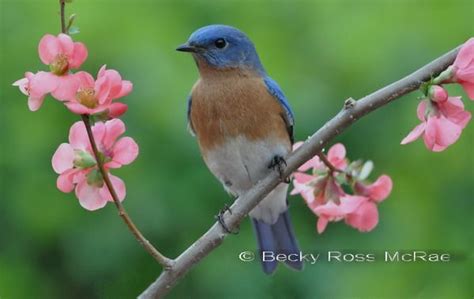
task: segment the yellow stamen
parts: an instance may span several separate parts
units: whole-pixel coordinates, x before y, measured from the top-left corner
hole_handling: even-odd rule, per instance
[[[95,93],[94,89],[90,88],[84,88],[86,89],[81,89],[77,92],[76,97],[77,101],[82,104],[82,105],[92,109],[97,107],[99,103],[98,102],[97,98],[95,97]]]
[[[59,76],[64,75],[68,70],[68,62],[67,57],[63,54],[58,54],[50,65],[50,71]]]

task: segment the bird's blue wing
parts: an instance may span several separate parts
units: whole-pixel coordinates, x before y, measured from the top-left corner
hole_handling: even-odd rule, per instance
[[[192,125],[191,118],[191,111],[192,101],[192,97],[190,94],[187,99],[187,117],[188,129],[193,136],[195,135],[195,133],[194,129]]]
[[[264,79],[265,84],[270,94],[277,99],[284,109],[285,113],[284,118],[290,138],[291,142],[294,142],[293,130],[294,122],[294,118],[293,113],[289,104],[283,92],[277,83],[270,77],[266,76]]]

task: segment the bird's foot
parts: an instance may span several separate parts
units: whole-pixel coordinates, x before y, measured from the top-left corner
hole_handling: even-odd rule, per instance
[[[223,217],[226,211],[228,211],[231,215],[232,213],[232,212],[230,208],[226,203],[223,208],[219,211],[218,215],[215,216],[216,221],[217,220],[224,230],[226,232],[230,234],[237,234],[239,233],[239,229],[236,230],[238,231],[233,231],[228,228],[224,220],[224,217]]]
[[[270,169],[272,169],[278,171],[281,180],[285,183],[290,183],[290,181],[289,177],[284,177],[284,172],[285,168],[287,165],[286,161],[283,156],[275,155],[272,160],[268,167]]]

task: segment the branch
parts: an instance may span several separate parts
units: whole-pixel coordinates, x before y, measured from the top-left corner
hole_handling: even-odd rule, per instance
[[[300,147],[286,158],[287,166],[282,177],[288,176],[305,162],[320,152],[330,141],[363,116],[420,87],[423,82],[438,74],[452,64],[460,47],[449,52],[402,79],[383,88],[357,101],[350,99],[345,102],[343,110],[341,111],[314,134]],[[139,297],[140,299],[161,298],[171,290],[178,280],[188,273],[191,269],[195,265],[222,243],[227,234],[217,221],[206,233],[174,260],[172,267],[163,271],[156,281],[151,284]],[[276,173],[271,173],[247,192],[236,200],[230,208],[233,213],[225,212],[223,219],[231,231],[236,228],[243,219],[259,202],[281,182],[280,175]]]
[[[93,152],[97,163],[97,166],[110,193],[113,199],[115,205],[119,212],[119,215],[123,220],[135,238],[156,261],[160,264],[166,269],[171,267],[173,261],[163,255],[147,240],[136,226],[126,211],[118,197],[114,188],[112,184],[108,173],[104,167],[103,159],[101,159],[93,134],[90,123],[90,119],[88,115],[82,115],[81,117],[83,122],[85,125],[87,133],[91,146]]]
[[[326,166],[329,170],[330,173],[338,172],[341,173],[345,173],[345,171],[337,168],[332,164],[324,154],[324,153],[321,152],[317,154],[317,155],[320,159]]]
[[[67,34],[66,30],[65,17],[65,0],[59,0],[60,6],[60,16],[61,28],[61,32]]]
[[[116,192],[112,184],[108,173],[104,166],[104,162],[97,147],[91,127],[89,115],[81,115],[82,120],[86,128],[87,133],[98,168],[107,187],[113,199],[115,205],[119,212],[119,215],[123,220],[135,238],[156,261],[166,269],[170,268],[173,263],[173,261],[162,254],[147,240],[136,226],[126,211],[118,197]],[[66,34],[65,15],[65,0],[59,0],[60,8],[61,32]]]

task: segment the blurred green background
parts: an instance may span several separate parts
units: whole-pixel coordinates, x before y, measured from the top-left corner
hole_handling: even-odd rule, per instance
[[[213,23],[223,23],[239,27],[251,37],[269,74],[281,85],[292,105],[296,118],[296,138],[303,140],[341,109],[342,101],[349,97],[359,98],[398,79],[467,40],[473,33],[472,15],[474,6],[471,1],[136,1],[75,0],[67,9],[67,14],[76,13],[81,33],[73,37],[87,44],[90,56],[82,68],[95,74],[103,63],[117,70],[134,83],[134,92],[125,99],[130,109],[123,118],[128,126],[127,134],[138,142],[141,153],[136,162],[114,172],[127,182],[126,208],[147,237],[166,255],[176,257],[214,222],[213,216],[230,199],[202,162],[195,141],[186,130],[186,96],[198,75],[191,57],[174,51],[196,28]],[[413,93],[361,120],[336,139],[347,145],[349,158],[372,158],[376,166],[373,178],[385,172],[394,179],[394,189],[390,197],[380,205],[380,223],[372,233],[361,233],[341,223],[330,225],[322,236],[315,232],[315,219],[300,197],[290,197],[292,217],[301,247],[306,252],[324,252],[331,250],[372,253],[387,250],[425,249],[456,254],[454,261],[442,264],[418,263],[317,263],[298,273],[282,267],[271,277],[265,276],[257,263],[242,263],[237,256],[243,250],[254,250],[255,243],[249,220],[244,221],[239,235],[229,237],[221,246],[190,272],[172,292],[170,298],[450,298],[473,298],[472,232],[474,123],[469,124],[458,143],[441,153],[428,152],[421,141],[402,147],[399,142],[418,122],[415,115],[418,93]],[[59,29],[58,3],[53,0],[1,0],[1,87],[0,131],[1,153],[0,240],[0,298],[134,298],[159,275],[160,268],[141,248],[126,229],[112,204],[97,212],[89,212],[81,208],[73,194],[63,194],[55,188],[56,176],[49,161],[58,145],[66,141],[69,127],[79,119],[50,97],[37,113],[28,112],[25,96],[10,85],[27,71],[47,70],[38,58],[37,43],[45,33],[57,33]],[[463,95],[468,110],[473,111],[474,102],[467,100],[463,91],[455,85],[449,92]]]

